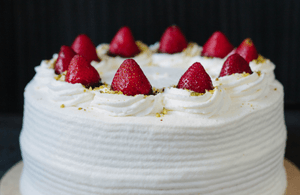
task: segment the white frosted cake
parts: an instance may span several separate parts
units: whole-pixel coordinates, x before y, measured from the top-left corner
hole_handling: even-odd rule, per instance
[[[24,166],[20,183],[21,195],[56,195],[145,194],[164,194],[173,195],[177,194],[234,195],[258,195],[283,195],[287,186],[285,171],[283,164],[286,140],[286,130],[283,112],[283,87],[274,77],[274,64],[269,60],[259,57],[249,63],[253,74],[235,74],[218,78],[225,58],[210,58],[198,55],[189,57],[188,62],[174,65],[170,64],[148,63],[153,61],[152,55],[140,66],[152,86],[153,94],[147,95],[142,94],[130,96],[112,90],[111,85],[118,66],[106,67],[110,57],[99,62],[91,62],[100,75],[102,85],[94,87],[87,87],[79,83],[66,83],[65,72],[59,75],[55,74],[53,67],[57,58],[56,53],[51,60],[44,60],[36,69],[36,75],[26,88],[24,94],[25,98],[23,127],[20,138],[20,142]],[[182,75],[196,61],[201,63],[212,80],[213,90],[200,93],[176,87]],[[195,44],[199,51],[203,48]]]

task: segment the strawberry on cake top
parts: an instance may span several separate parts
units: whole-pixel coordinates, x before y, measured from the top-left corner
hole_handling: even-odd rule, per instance
[[[97,53],[100,58],[105,61],[106,65],[105,67],[94,64],[95,68],[99,70],[112,70],[118,68],[122,62],[126,59],[131,58],[135,60],[139,64],[142,66],[146,66],[151,64],[151,52],[146,44],[141,41],[135,41],[134,37],[130,28],[125,26],[120,28],[113,38],[109,44],[104,43],[97,46]]]
[[[160,41],[150,46],[150,48],[153,52],[152,57],[152,64],[157,66],[166,67],[184,67],[188,64],[191,57],[196,56],[200,54],[200,48],[197,44],[192,42],[188,43],[184,35],[178,26],[174,25],[168,27],[165,31],[161,37]]]

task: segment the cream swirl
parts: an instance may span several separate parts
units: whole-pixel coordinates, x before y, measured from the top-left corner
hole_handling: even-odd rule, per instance
[[[275,80],[275,76],[274,72],[275,66],[269,59],[264,59],[261,61],[259,61],[259,59],[262,57],[259,57],[258,60],[255,60],[251,61],[249,64],[252,71],[256,71],[257,72],[259,71],[266,74],[267,79],[268,77],[269,83],[270,83]]]
[[[221,77],[215,80],[214,82],[214,86],[219,86],[221,85],[227,92],[234,101],[234,102],[255,100],[263,97],[267,94],[269,90],[268,85],[268,78],[266,78],[266,73],[261,73],[255,72],[251,74],[234,74],[227,76]]]
[[[104,93],[109,90],[107,88],[95,93],[96,95],[91,103],[91,107],[97,109],[98,111],[106,113],[111,116],[143,116],[156,113],[161,112],[163,108],[162,99],[162,94],[152,95],[146,96],[142,95],[128,96],[121,94],[114,94]]]
[[[195,56],[200,55],[201,51],[202,48],[195,43],[189,43],[187,48],[182,51],[183,52],[171,54],[165,53],[156,53],[158,50],[159,46],[159,42],[156,43],[150,46],[150,51],[151,49],[154,53],[152,55],[152,63],[155,65],[163,67],[174,67],[178,66],[183,67],[187,67],[191,65],[190,62],[191,58]]]
[[[219,87],[215,87],[215,89],[211,91],[204,93],[203,95],[193,96],[192,95],[193,92],[186,90],[174,88],[169,88],[165,89],[164,94],[164,103],[167,110],[178,112],[190,113],[195,114],[199,114],[206,117],[210,117],[214,115],[219,115],[224,113],[228,111],[231,102],[230,98],[226,92],[220,85]]]
[[[94,95],[95,94],[84,87],[84,86],[78,83],[74,84],[73,84],[66,82],[53,79],[48,85],[48,87],[49,99],[60,104],[64,104],[64,106],[88,106],[93,99]]]
[[[44,87],[52,80],[55,75],[54,68],[55,61],[57,60],[58,54],[54,54],[51,60],[43,60],[40,65],[35,67],[36,75],[34,76],[34,80],[38,83],[38,87]]]

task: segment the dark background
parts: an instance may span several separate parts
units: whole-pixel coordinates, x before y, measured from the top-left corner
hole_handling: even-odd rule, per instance
[[[196,1],[172,0],[142,0],[137,1],[105,0],[100,1],[92,0],[42,0],[30,1],[12,0],[10,1],[0,1],[0,134],[0,178],[5,171],[21,158],[19,149],[18,138],[22,124],[23,100],[23,91],[25,86],[35,74],[34,67],[40,64],[42,59],[50,59],[53,53],[58,53],[61,45],[70,45],[78,34],[85,33],[91,38],[96,45],[104,42],[109,43],[119,28],[125,25],[130,27],[136,40],[141,40],[148,45],[159,41],[161,35],[168,26],[176,24],[180,27],[188,40],[203,45],[213,32],[219,30],[225,34],[234,46],[238,46],[245,38],[251,37],[259,53],[273,61],[276,66],[275,73],[277,79],[285,86],[285,108],[288,137],[286,157],[290,159],[300,167],[299,150],[300,126],[298,122],[300,118],[300,81],[299,77],[300,63],[300,1],[296,0],[203,0]]]

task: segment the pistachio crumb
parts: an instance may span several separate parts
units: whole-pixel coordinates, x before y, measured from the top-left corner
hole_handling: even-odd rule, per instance
[[[160,114],[158,113],[156,113],[156,117],[160,117]]]
[[[162,113],[165,115],[167,114],[167,110],[164,106],[163,109]]]
[[[250,75],[249,73],[243,72],[242,75],[244,77],[246,77]]]
[[[63,104],[59,107],[61,108],[65,108],[65,105]]]
[[[258,76],[261,76],[261,71],[257,71]]]
[[[258,55],[258,58],[253,61],[257,64],[263,63],[267,60],[261,55]]]
[[[189,94],[192,96],[199,96],[204,94],[205,93],[192,92]],[[190,91],[189,89],[188,91]]]
[[[56,80],[59,80],[60,76],[59,74],[58,76],[54,76],[55,81]]]
[[[80,108],[79,106],[78,110],[82,110],[81,106]]]
[[[148,46],[141,41],[140,42],[139,40],[135,42],[138,47],[139,48],[141,52],[147,51],[148,50]]]

